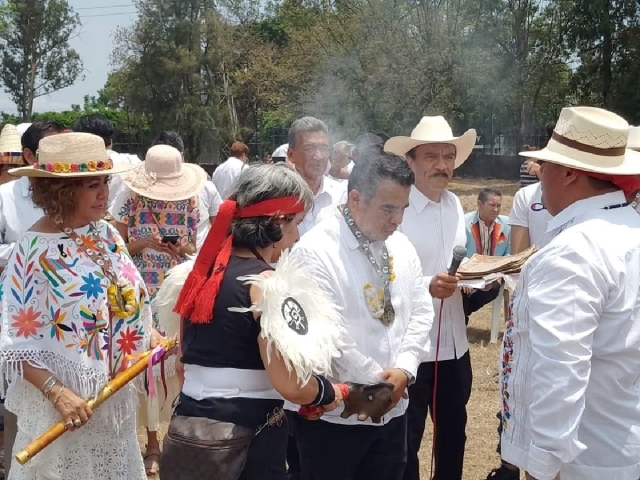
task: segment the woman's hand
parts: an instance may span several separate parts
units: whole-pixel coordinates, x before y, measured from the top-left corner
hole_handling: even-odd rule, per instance
[[[165,339],[165,337],[158,332],[155,328],[152,328],[150,342],[150,348],[152,349],[156,347],[161,341]]]
[[[343,402],[342,391],[341,391],[339,386],[333,383],[333,387],[335,392],[335,400],[331,403],[322,407],[325,412],[329,412],[334,410],[338,408]]]
[[[62,385],[57,384],[51,392],[49,397],[51,401],[55,401],[54,406],[60,415],[68,431],[73,431],[79,428],[88,422],[92,415],[92,411],[87,402],[66,387],[63,389]]]

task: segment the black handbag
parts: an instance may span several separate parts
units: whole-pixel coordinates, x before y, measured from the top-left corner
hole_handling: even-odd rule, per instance
[[[246,463],[249,447],[256,433],[255,429],[201,417],[173,416],[167,434],[164,440],[162,454],[160,460],[160,480],[189,480],[205,478],[213,480],[238,480]]]

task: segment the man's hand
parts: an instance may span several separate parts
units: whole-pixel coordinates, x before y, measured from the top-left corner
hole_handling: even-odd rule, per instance
[[[440,299],[446,299],[452,296],[456,291],[458,283],[458,278],[455,276],[450,276],[446,271],[437,274],[432,279],[429,286],[429,291],[432,297]]]
[[[394,388],[392,396],[392,403],[390,409],[396,406],[401,398],[408,398],[407,388],[408,384],[408,379],[406,374],[402,370],[395,368],[384,369],[380,376],[380,380],[393,384]]]

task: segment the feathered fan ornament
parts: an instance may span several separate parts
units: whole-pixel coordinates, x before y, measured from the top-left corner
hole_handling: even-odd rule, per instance
[[[284,251],[281,256],[273,274],[268,277],[253,275],[237,278],[245,283],[257,286],[262,291],[262,301],[248,308],[228,308],[233,312],[261,312],[261,334],[268,342],[268,359],[270,363],[274,348],[281,355],[290,373],[294,369],[301,385],[307,384],[313,374],[331,375],[331,365],[334,358],[339,357],[340,340],[344,331],[338,307],[334,304],[327,293],[321,289],[306,266],[291,257],[289,251]],[[194,259],[190,260],[170,269],[153,301],[153,307],[157,315],[159,325],[169,337],[179,333],[180,316],[174,312],[175,303],[186,280],[194,265]]]
[[[331,366],[333,358],[339,357],[340,340],[344,331],[339,310],[326,292],[321,289],[306,266],[292,258],[288,250],[283,252],[276,266],[274,274],[268,277],[254,275],[237,278],[247,284],[256,285],[262,291],[262,300],[248,308],[228,308],[231,312],[261,311],[261,336],[268,341],[268,359],[270,363],[273,348],[280,354],[289,372],[295,370],[299,383],[303,385],[307,383],[313,374],[331,375]]]

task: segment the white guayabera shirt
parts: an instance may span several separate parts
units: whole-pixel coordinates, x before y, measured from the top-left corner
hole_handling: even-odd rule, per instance
[[[372,315],[365,299],[365,285],[377,285],[382,283],[376,271],[366,256],[359,248],[358,242],[339,211],[335,209],[334,214],[318,224],[298,242],[292,252],[292,257],[301,261],[309,268],[313,276],[341,309],[347,332],[341,352],[341,357],[334,361],[334,380],[366,383],[379,381],[379,374],[386,368],[403,368],[415,377],[424,352],[429,349],[429,334],[433,321],[432,300],[423,277],[419,259],[415,250],[405,235],[397,231],[385,241],[388,251],[393,260],[393,270],[395,277],[390,286],[392,304],[395,311],[395,319],[388,327]],[[352,425],[375,425],[369,420],[360,423],[354,415],[347,420],[340,417],[343,406],[333,411],[325,413],[320,421]],[[408,405],[408,400],[402,399],[383,419],[381,425],[404,414]],[[372,251],[377,243],[372,243]]]
[[[622,207],[625,202],[623,193],[618,191],[575,202],[549,221],[548,232],[559,232],[555,238],[526,263],[513,299],[512,315],[508,322],[503,344],[501,380],[503,409],[502,459],[526,470],[537,480],[552,480],[559,472],[562,480],[637,480],[640,476],[640,217],[631,206]]]

